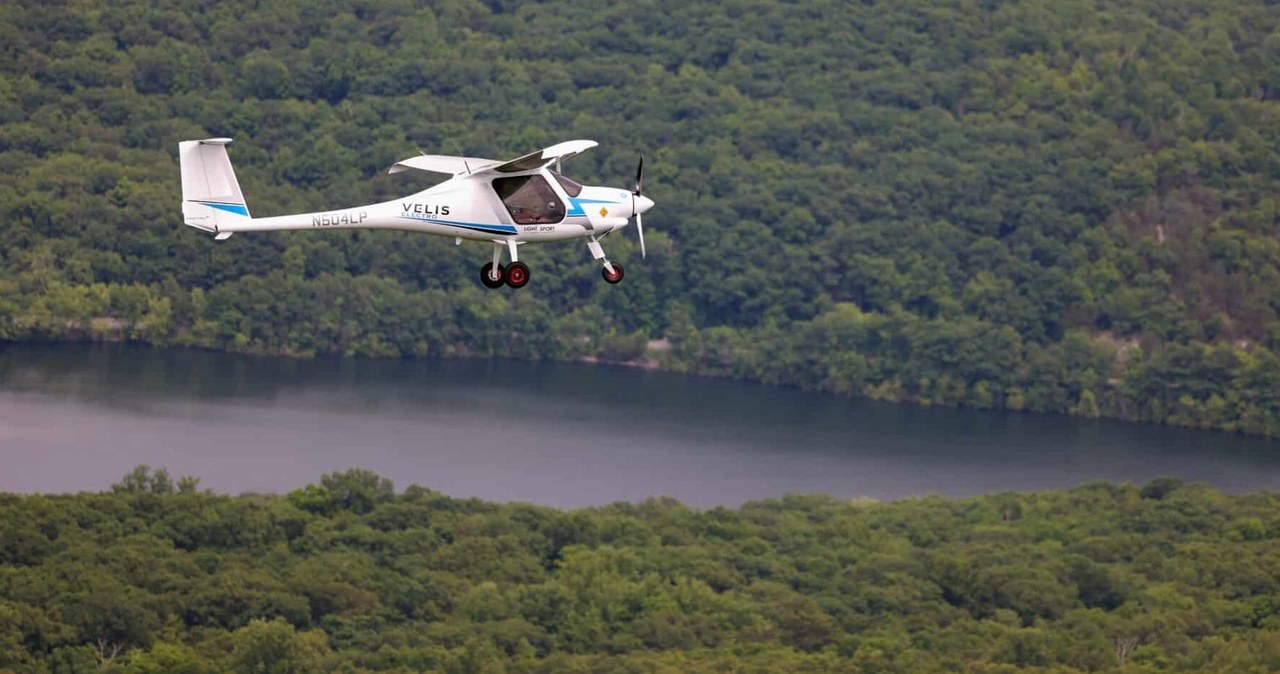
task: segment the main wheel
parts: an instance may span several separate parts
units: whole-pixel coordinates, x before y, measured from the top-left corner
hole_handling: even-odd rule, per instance
[[[619,283],[623,278],[623,267],[617,263],[612,263],[613,270],[615,271],[611,274],[608,268],[602,268],[602,276],[607,283],[614,284]]]
[[[506,271],[506,284],[513,289],[522,287],[528,283],[529,277],[529,269],[526,264],[516,261],[507,266]]]
[[[487,287],[493,289],[501,287],[506,281],[506,270],[500,263],[496,269],[496,278],[490,273],[495,270],[491,261],[482,267],[480,273],[480,277],[483,284]]]

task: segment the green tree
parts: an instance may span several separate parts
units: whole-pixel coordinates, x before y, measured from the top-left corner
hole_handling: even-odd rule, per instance
[[[315,671],[328,651],[327,639],[322,632],[313,631],[298,633],[290,623],[278,619],[269,621],[257,619],[231,634],[230,642],[232,647],[231,670],[242,674],[301,674]]]
[[[345,471],[329,473],[322,477],[320,485],[311,485],[290,493],[290,500],[301,509],[325,515],[331,515],[339,511],[348,511],[357,514],[369,513],[379,504],[390,501],[394,495],[393,485],[390,480],[366,469],[353,468]]]

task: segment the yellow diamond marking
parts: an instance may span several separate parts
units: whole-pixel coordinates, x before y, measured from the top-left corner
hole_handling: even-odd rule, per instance
[[[599,212],[601,216],[602,217],[606,217],[608,213],[607,208],[603,207],[602,207]]]

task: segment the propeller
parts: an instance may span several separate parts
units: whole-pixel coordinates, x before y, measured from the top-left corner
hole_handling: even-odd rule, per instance
[[[642,197],[643,162],[644,162],[643,154],[641,154],[639,160],[633,192],[632,204],[637,224],[637,230],[642,252],[642,259],[647,257],[645,246],[642,221],[642,211],[636,209],[636,197]]]

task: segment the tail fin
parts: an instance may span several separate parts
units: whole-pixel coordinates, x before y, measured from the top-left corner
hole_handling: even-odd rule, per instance
[[[182,183],[184,224],[218,234],[217,239],[226,239],[232,232],[220,232],[220,226],[246,222],[250,217],[245,201],[225,148],[232,140],[228,138],[213,138],[201,140],[184,141],[179,144],[180,163]]]

